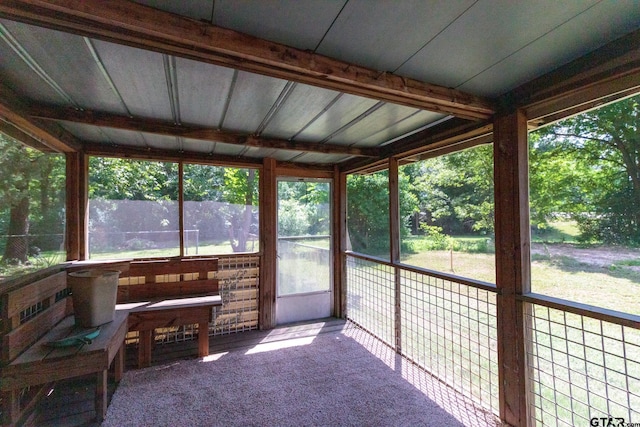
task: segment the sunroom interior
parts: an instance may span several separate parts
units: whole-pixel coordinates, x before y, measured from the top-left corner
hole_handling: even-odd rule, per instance
[[[528,133],[571,116],[630,97],[640,92],[640,9],[635,1],[516,2],[506,1],[295,1],[243,2],[220,0],[175,1],[17,0],[0,2],[0,132],[23,145],[64,159],[62,236],[55,238],[66,259],[32,273],[7,276],[1,281],[3,336],[9,332],[5,295],[19,287],[65,269],[119,262],[217,258],[221,294],[225,283],[235,282],[233,307],[215,307],[209,331],[212,346],[220,336],[333,317],[348,320],[452,389],[468,396],[504,425],[587,425],[593,417],[640,421],[640,316],[531,292]],[[402,210],[398,171],[406,165],[480,146],[490,147],[493,155],[495,278],[487,281],[405,263],[401,255]],[[351,223],[349,181],[358,176],[376,176],[385,183],[377,217],[386,223],[385,252],[367,252]],[[116,194],[120,188],[99,187],[103,170],[117,170],[123,183],[146,178],[128,172],[121,162],[161,165],[152,172],[171,184],[161,203],[131,195],[102,200],[100,194]],[[584,400],[571,383],[591,376],[586,349],[597,351],[604,380],[592,378]],[[288,201],[301,195],[319,222],[285,229],[283,222],[301,215]],[[236,192],[220,207],[216,198],[192,185],[195,176],[206,176],[219,192]],[[568,365],[570,331],[581,330],[581,370]],[[588,325],[600,341],[598,349],[583,340]],[[619,346],[624,352],[620,366],[606,362]],[[132,277],[121,277],[120,286],[135,286]],[[104,218],[123,226],[117,233]],[[620,376],[622,387],[605,382]],[[220,237],[226,244],[210,243],[211,236]]]

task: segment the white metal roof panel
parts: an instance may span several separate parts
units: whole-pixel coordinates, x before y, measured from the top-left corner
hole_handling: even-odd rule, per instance
[[[225,129],[251,134],[255,132],[275,103],[287,82],[283,80],[245,72],[239,72],[236,81],[227,113],[223,123]]]
[[[182,142],[183,150],[191,152],[209,153],[213,152],[216,145],[216,143],[214,142],[184,138],[183,137]]]
[[[398,74],[451,87],[457,87],[494,64],[503,60],[547,33],[554,30],[593,5],[598,0],[567,0],[560,3],[555,0],[525,1],[499,0],[481,0],[476,3],[465,13],[445,29],[410,60],[398,69]],[[572,47],[563,45],[554,47],[559,50],[569,49]],[[510,88],[505,84],[495,96]]]
[[[380,107],[349,127],[337,134],[328,142],[339,141],[344,144],[353,145],[370,136],[390,127],[410,117],[420,111],[416,109],[398,105],[386,103],[381,105]],[[421,124],[416,123],[415,128]]]
[[[378,146],[399,136],[411,133],[415,131],[439,120],[443,119],[445,115],[422,110],[418,111],[398,121],[391,125],[358,140],[354,145],[360,147],[369,146]]]
[[[33,70],[37,70],[36,75],[56,92],[63,103],[78,107],[123,112],[118,98],[107,83],[84,38],[66,33],[3,20],[2,25],[3,41],[11,43],[21,54],[19,61],[28,65]],[[42,100],[42,95],[36,95],[35,99]]]
[[[374,69],[392,72],[406,61],[476,1],[473,0],[442,1],[407,0],[399,1],[379,1],[372,4],[372,0],[350,0],[331,27],[318,49],[318,53]]]
[[[211,21],[214,4],[214,0],[190,0],[186,1],[182,0],[175,1],[159,0],[134,0],[135,2],[159,9],[189,17],[193,19]]]
[[[185,59],[177,58],[176,60],[178,91],[179,97],[181,122],[213,127],[218,127],[224,112],[225,105],[232,85],[234,70],[230,69]]]
[[[347,94],[344,94],[323,114],[296,137],[296,140],[320,142],[330,135],[355,120],[379,102],[370,99]],[[340,138],[330,141],[333,143],[340,143]]]
[[[290,1],[276,0],[262,1],[240,0],[216,0],[214,14],[214,24],[223,27],[232,29],[265,39],[303,49],[314,50],[323,37],[344,4],[346,0],[302,0]]]
[[[293,137],[313,120],[317,116],[322,113],[340,93],[334,91],[315,87],[303,84],[296,84],[291,93],[282,107],[276,114],[265,129],[262,135],[280,138],[288,139]]]
[[[0,71],[2,78],[2,83],[15,91],[18,95],[27,97],[31,99],[50,104],[61,104],[65,102],[65,98],[57,92],[48,84],[25,62],[20,58],[18,54],[7,45],[4,40],[0,40]]]
[[[511,88],[516,87],[555,68],[560,65],[585,54],[637,28],[640,23],[640,3],[635,1],[604,0],[538,39],[464,83],[459,89],[487,96],[504,93],[504,87]]]
[[[108,73],[121,95],[129,111],[135,116],[150,117],[166,120],[173,120],[163,56],[158,53],[96,40],[94,44],[99,55],[103,62]]]

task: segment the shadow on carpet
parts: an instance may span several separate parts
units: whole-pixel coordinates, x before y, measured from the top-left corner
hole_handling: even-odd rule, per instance
[[[346,331],[322,334],[312,337],[260,344],[250,349],[246,348],[212,355],[206,358],[179,361],[171,364],[126,372],[124,377],[113,397],[103,426],[279,426],[463,426],[461,422],[438,405],[405,379],[399,357],[389,349],[385,360],[369,351]]]

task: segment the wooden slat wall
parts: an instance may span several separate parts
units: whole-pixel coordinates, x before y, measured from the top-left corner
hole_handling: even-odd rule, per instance
[[[4,287],[0,294],[0,367],[9,363],[21,354],[55,325],[72,313],[72,305],[67,291],[67,272],[57,270],[49,272],[39,272],[22,278],[13,285]],[[46,387],[46,385],[10,392],[21,394],[21,399],[12,399],[8,402],[3,402],[2,413],[2,424],[14,423],[21,426],[28,419],[37,402],[44,394]],[[6,405],[14,405],[10,415]]]
[[[71,307],[66,298],[56,301],[56,294],[67,289],[66,272],[59,272],[0,295],[2,303],[2,347],[0,358],[2,364],[10,362],[44,334],[54,325],[71,312]],[[41,311],[21,324],[20,316],[22,312],[39,303],[41,304]]]
[[[122,303],[134,301],[139,301],[152,298],[185,296],[218,292],[218,280],[214,275],[218,268],[218,258],[198,258],[196,259],[179,259],[131,262],[128,272],[123,272],[118,289],[118,302]]]
[[[118,290],[118,301],[122,302],[139,300],[145,297],[175,296],[185,293],[196,293],[199,287],[204,293],[219,292],[223,300],[223,305],[213,309],[213,319],[209,329],[209,335],[219,335],[257,329],[258,325],[258,310],[260,266],[261,256],[257,255],[221,255],[214,258],[191,258],[132,262],[128,273],[123,273]],[[156,340],[164,342],[173,342],[179,340],[181,336],[188,336],[196,330],[195,326],[173,327],[156,329]],[[127,344],[137,341],[137,332],[130,332],[127,337]]]
[[[210,335],[218,335],[243,331],[257,328],[259,315],[258,304],[259,298],[260,257],[256,255],[244,256],[222,258],[219,262],[219,269],[216,275],[219,281],[220,294],[223,301],[223,306],[214,308],[213,321],[210,327]]]

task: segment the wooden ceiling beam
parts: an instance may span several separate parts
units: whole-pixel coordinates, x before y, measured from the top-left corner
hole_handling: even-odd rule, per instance
[[[154,119],[125,116],[86,110],[82,111],[72,108],[59,107],[40,105],[32,105],[29,109],[30,116],[34,119],[75,122],[89,125],[169,136],[186,138],[211,142],[218,142],[242,146],[278,149],[329,154],[342,154],[351,156],[379,158],[382,150],[374,147],[353,147],[312,142],[292,141],[281,139],[258,137],[205,127],[185,124],[176,124],[172,122]]]
[[[82,143],[71,134],[56,124],[43,122],[39,120],[31,118],[27,112],[27,106],[14,91],[9,88],[0,82],[0,118],[36,141],[45,146],[51,151],[60,152],[73,152],[81,150]]]
[[[41,143],[42,142],[28,134],[17,128],[10,123],[0,119],[0,132],[27,146],[38,150],[44,152],[52,152],[51,148]]]
[[[113,157],[127,159],[160,161],[177,162],[182,161],[190,163],[237,167],[258,168],[262,168],[262,159],[239,156],[220,155],[197,152],[154,149],[121,145],[94,143],[86,143],[84,151],[87,155],[105,157]]]
[[[386,72],[381,72],[314,53],[258,38],[124,0],[113,0],[107,3],[100,0],[3,0],[0,4],[0,17],[19,21],[172,55],[298,82],[375,99],[475,120],[489,119],[494,113],[493,103],[486,99],[457,90],[423,82]]]

